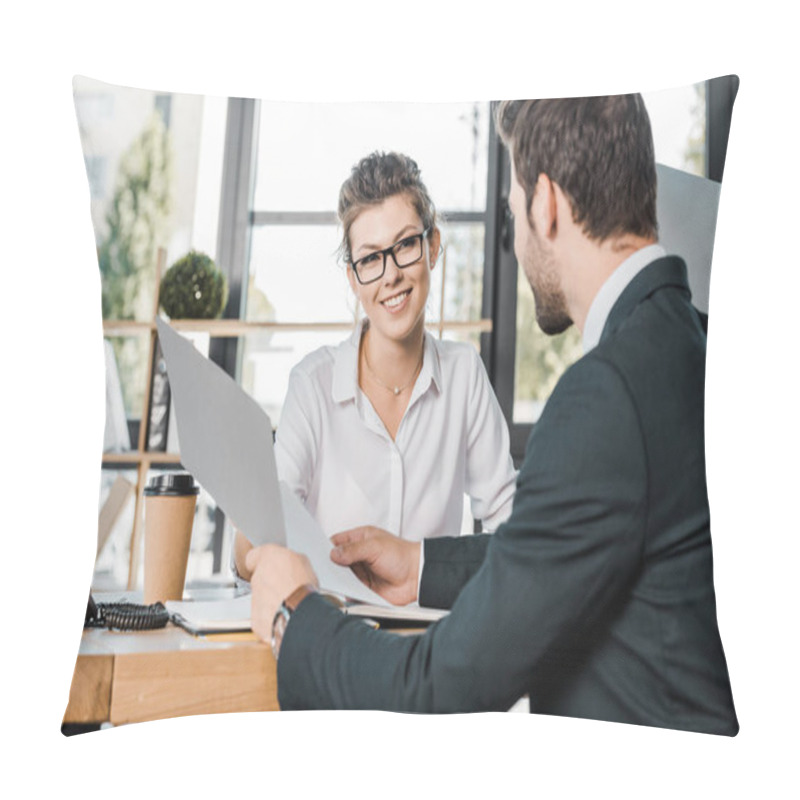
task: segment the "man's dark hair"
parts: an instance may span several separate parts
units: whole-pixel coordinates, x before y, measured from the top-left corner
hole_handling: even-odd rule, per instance
[[[525,192],[528,215],[538,176],[544,173],[562,189],[571,203],[573,218],[590,238],[600,241],[626,233],[655,238],[657,232],[656,207],[656,176],[653,141],[649,118],[641,94],[596,97],[507,101],[500,103],[495,110],[495,126],[512,155],[517,179]]]

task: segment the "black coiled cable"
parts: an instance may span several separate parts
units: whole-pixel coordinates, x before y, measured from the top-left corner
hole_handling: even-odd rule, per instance
[[[105,627],[118,630],[150,630],[165,627],[169,619],[169,615],[164,605],[159,602],[149,605],[145,605],[126,602],[104,603],[95,603],[90,596],[84,627]]]

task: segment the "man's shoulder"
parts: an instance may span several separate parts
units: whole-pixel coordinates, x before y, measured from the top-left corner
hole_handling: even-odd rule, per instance
[[[688,290],[678,286],[664,286],[643,298],[618,322],[608,336],[603,337],[593,353],[597,356],[623,368],[652,369],[681,368],[694,361],[693,355],[704,359],[706,344],[706,323],[703,315],[692,304]]]
[[[682,335],[689,333],[692,337],[698,330],[705,332],[704,317],[693,305],[685,261],[677,255],[666,255],[651,262],[632,278],[610,310],[600,341],[601,344],[621,336],[623,340],[638,341],[640,346],[652,346],[660,342],[669,345]]]
[[[560,407],[564,404],[576,407],[577,411],[585,406],[587,413],[596,413],[598,409],[598,402],[603,395],[616,395],[624,390],[623,371],[620,367],[618,354],[613,347],[603,347],[597,346],[566,368],[553,390],[542,414],[543,420],[548,410],[548,406]]]
[[[600,343],[567,369],[554,388],[531,438],[539,443],[538,452],[553,450],[566,440],[586,448],[591,441],[606,441],[602,448],[613,448],[624,443],[631,448],[636,440],[651,437],[667,429],[696,432],[701,419],[705,357],[705,336],[695,310],[685,298],[669,296],[671,289],[638,303],[612,333],[603,337]]]

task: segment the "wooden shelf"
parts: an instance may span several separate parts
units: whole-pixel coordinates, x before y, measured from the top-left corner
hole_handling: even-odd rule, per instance
[[[269,322],[216,319],[214,320],[170,320],[170,325],[179,332],[198,332],[207,333],[213,338],[232,338],[265,331],[313,332],[330,331],[338,331],[347,332],[353,330],[353,322]],[[104,336],[132,336],[152,333],[156,328],[155,321],[149,322],[126,320],[105,320],[103,324]],[[487,332],[492,331],[492,322],[489,318],[473,321],[446,321],[429,323],[426,327],[432,331]]]
[[[166,453],[158,451],[126,451],[124,452],[104,452],[102,458],[102,463],[114,465],[121,464],[137,464],[143,461],[147,461],[153,464],[180,464],[180,455],[176,453]]]

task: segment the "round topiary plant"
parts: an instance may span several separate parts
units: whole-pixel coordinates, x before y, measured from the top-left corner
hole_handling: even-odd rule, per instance
[[[161,308],[172,319],[214,319],[220,316],[226,304],[228,290],[226,278],[209,256],[193,250],[169,267],[161,282],[159,300]]]

